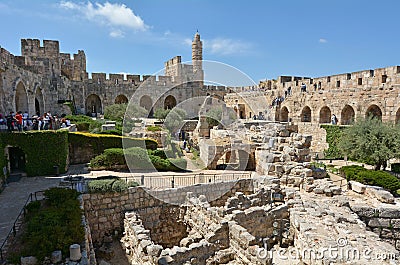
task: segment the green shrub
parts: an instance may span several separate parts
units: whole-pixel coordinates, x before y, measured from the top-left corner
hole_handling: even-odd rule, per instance
[[[96,179],[98,180],[93,180],[88,183],[88,191],[91,193],[96,193],[117,192],[121,192],[126,190],[130,187],[138,186],[138,183],[132,181],[128,183],[121,179]]]
[[[135,181],[130,180],[129,182],[128,180],[128,187],[133,187],[140,186],[138,185],[140,184]]]
[[[391,164],[391,171],[395,173],[400,173],[400,163],[395,163]]]
[[[114,169],[115,164],[116,165],[124,165],[126,164],[123,149],[119,148],[110,148],[112,149],[108,149],[104,150],[104,153],[97,156],[90,161],[90,167],[95,168],[93,169],[97,168],[104,167],[108,169]]]
[[[75,190],[71,190],[63,188],[53,188],[46,190],[44,193],[44,195],[50,205],[55,206],[59,206],[63,204],[66,200],[75,200],[78,198],[79,194],[80,193]]]
[[[101,122],[97,120],[93,120],[91,117],[83,115],[68,115],[67,114],[66,119],[69,119],[71,122],[71,124],[75,124],[77,126],[77,130],[80,131],[92,131],[97,128],[101,128],[102,122]]]
[[[187,160],[182,158],[171,158],[167,160],[169,160],[171,165],[170,166],[170,170],[175,171],[183,171],[187,169]]]
[[[150,160],[153,165],[157,170],[162,171],[166,171],[170,170],[171,166],[169,161],[166,159],[162,159],[161,157],[152,155],[149,155]]]
[[[4,151],[7,146],[19,147],[25,154],[26,158],[25,172],[26,172],[28,176],[38,176],[54,174],[55,171],[53,166],[59,166],[59,173],[65,173],[66,169],[69,150],[68,149],[68,130],[63,130],[53,131],[49,130],[47,131],[30,131],[22,133],[0,133],[0,150]],[[0,158],[0,168],[6,167],[6,158],[3,154]],[[0,170],[0,176],[3,176],[3,171]]]
[[[342,135],[343,130],[347,127],[344,126],[330,125],[321,125],[321,129],[322,128],[326,130],[326,141],[329,145],[328,149],[324,150],[324,155],[326,159],[339,159],[343,158],[343,154],[342,153],[339,149],[338,144]]]
[[[163,150],[158,149],[154,150],[148,150],[148,154],[151,155],[157,156],[163,159],[167,159],[167,155],[165,151]]]
[[[396,177],[384,171],[380,171],[370,170],[364,168],[360,166],[345,166],[341,168],[341,171],[348,181],[352,180],[368,185],[379,186],[389,191],[394,195],[397,195],[397,190],[400,189],[400,180]]]
[[[12,252],[11,257],[30,256],[38,257],[39,261],[43,261],[44,257],[49,257],[54,250],[61,250],[64,255],[69,252],[69,246],[75,243],[84,241],[84,229],[81,223],[82,216],[82,212],[79,201],[77,199],[77,191],[68,189],[53,188],[46,191],[45,195],[47,199],[43,204],[36,202],[26,205],[29,213],[27,217],[25,228],[22,235],[22,244],[19,252]]]
[[[161,171],[177,171],[186,170],[187,165],[187,161],[182,158],[167,158],[163,150],[146,150],[142,148],[138,147],[132,147],[124,150],[119,148],[106,149],[103,154],[98,155],[90,161],[90,165],[93,169],[102,168],[111,169],[115,169],[115,165],[128,165],[130,169],[152,169],[154,168]]]
[[[97,133],[99,134],[104,134],[113,135],[117,135],[121,136],[122,135],[122,131],[117,129],[114,129],[112,130],[101,131]]]
[[[149,131],[153,131],[152,132],[158,131],[162,131],[162,128],[159,126],[150,126],[146,128],[148,132]]]
[[[41,202],[39,201],[32,201],[34,202],[30,202],[27,206],[26,204],[25,208],[27,211],[29,215],[30,215],[34,214],[38,212],[41,206]]]

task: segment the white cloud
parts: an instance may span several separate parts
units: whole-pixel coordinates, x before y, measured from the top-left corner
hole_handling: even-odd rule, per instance
[[[128,29],[132,29],[138,31],[145,31],[150,27],[146,25],[142,18],[134,13],[132,9],[128,7],[124,4],[115,3],[111,3],[107,2],[103,4],[97,2],[93,4],[88,0],[87,4],[81,3],[77,4],[69,1],[61,1],[59,6],[64,9],[76,11],[82,14],[87,19],[91,21],[105,25],[111,27],[110,37],[122,37],[125,35],[121,28]]]
[[[183,40],[183,44],[189,46],[193,45],[192,44],[192,39],[188,38],[186,38]]]
[[[226,55],[241,54],[249,52],[251,45],[252,44],[238,40],[229,39],[223,38],[216,38],[209,41],[205,39],[204,44],[204,48],[210,50],[211,53],[214,54]]]
[[[125,33],[121,30],[117,29],[116,30],[112,30],[109,35],[111,36],[109,37],[117,38],[121,38],[125,37]]]
[[[319,41],[319,43],[327,43],[328,42],[327,39],[323,38],[320,38]]]

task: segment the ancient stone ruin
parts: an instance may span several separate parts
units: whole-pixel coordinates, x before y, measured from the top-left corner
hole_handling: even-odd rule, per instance
[[[400,207],[396,200],[380,189],[355,183],[350,186],[326,178],[326,172],[311,166],[309,152],[311,137],[297,133],[296,125],[267,123],[243,124],[249,130],[242,130],[241,144],[254,151],[256,173],[252,178],[168,189],[154,190],[141,186],[132,188],[121,194],[87,194],[83,195],[85,214],[92,231],[91,236],[95,246],[105,252],[110,238],[117,236],[131,264],[394,264],[398,263],[400,246]],[[233,150],[217,146],[213,149],[205,143],[199,143],[204,145],[203,150],[220,150],[214,158],[209,154],[211,165]],[[230,134],[227,130],[214,128],[210,132],[210,140],[219,143],[213,136]],[[238,147],[239,139],[234,137],[222,142],[227,146],[232,140],[234,147]]]

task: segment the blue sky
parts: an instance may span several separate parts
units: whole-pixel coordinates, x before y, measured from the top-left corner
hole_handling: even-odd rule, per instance
[[[355,0],[294,0],[264,1],[190,0],[92,1],[0,0],[0,22],[2,26],[0,46],[16,55],[20,55],[20,38],[56,39],[60,41],[61,52],[74,53],[82,49],[86,52],[88,72],[152,74],[162,69],[165,61],[174,56],[181,54],[183,61],[191,60],[191,40],[198,29],[204,44],[203,59],[217,61],[234,66],[248,75],[257,82],[262,79],[275,78],[280,75],[294,75],[315,77],[395,65],[400,65],[398,16],[400,1],[394,0],[382,0],[378,2]]]

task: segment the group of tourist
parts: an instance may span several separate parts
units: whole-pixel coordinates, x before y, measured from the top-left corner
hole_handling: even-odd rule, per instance
[[[21,110],[17,112],[10,111],[9,115],[4,115],[0,113],[0,129],[3,131],[13,132],[14,131],[19,131],[19,132],[31,130],[55,130],[60,128],[64,128],[70,126],[70,121],[66,117],[65,113],[59,117],[56,115],[52,115],[50,111],[46,112],[42,115],[38,113],[30,117],[28,112],[26,110],[23,114]]]

